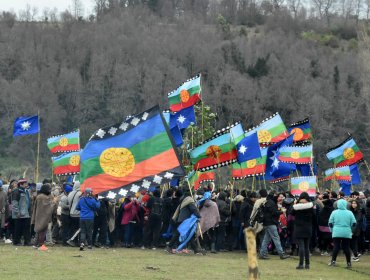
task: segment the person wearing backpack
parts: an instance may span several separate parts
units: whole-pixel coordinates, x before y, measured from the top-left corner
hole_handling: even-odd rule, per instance
[[[149,210],[148,223],[146,228],[145,239],[145,246],[149,248],[151,243],[154,251],[159,245],[160,235],[162,224],[163,201],[163,200],[160,196],[160,191],[157,189],[153,191],[153,195],[150,197],[147,203],[147,207]]]

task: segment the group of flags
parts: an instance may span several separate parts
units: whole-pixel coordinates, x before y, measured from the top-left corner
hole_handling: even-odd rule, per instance
[[[176,148],[184,144],[182,137],[188,127],[197,123],[194,105],[201,101],[201,79],[200,75],[186,81],[169,95],[169,110],[161,112],[158,105],[141,113],[123,118],[121,122],[96,130],[82,151],[80,147],[79,130],[48,138],[47,145],[51,152],[60,155],[52,156],[54,175],[68,175],[80,173],[82,188],[91,188],[101,195],[111,198],[123,197],[167,183],[177,181],[186,175]],[[240,122],[216,131],[214,135],[197,146],[188,151],[193,170],[187,175],[187,180],[196,190],[204,182],[215,181],[215,169],[231,164],[233,180],[241,180],[253,176],[260,180],[275,182],[290,180],[291,193],[298,194],[303,191],[314,194],[317,187],[317,167],[314,161],[313,150],[313,137],[310,123],[308,118],[286,127],[280,115],[276,113],[249,130],[244,130]],[[334,168],[325,171],[325,180],[336,180],[343,183],[357,184],[360,180],[357,163],[363,159],[363,155],[351,136],[341,144],[329,151],[326,157],[333,162]],[[39,133],[39,116],[17,118],[14,124],[14,136]],[[294,171],[300,176],[294,177],[290,176]]]

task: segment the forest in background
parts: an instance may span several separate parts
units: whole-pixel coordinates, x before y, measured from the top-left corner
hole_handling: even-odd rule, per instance
[[[12,126],[16,117],[41,113],[41,177],[51,176],[51,154],[46,147],[46,139],[52,135],[66,133],[80,127],[82,148],[95,129],[122,121],[125,116],[140,112],[159,103],[162,109],[168,109],[167,94],[188,78],[202,73],[202,93],[204,102],[217,117],[211,124],[217,129],[240,120],[246,130],[278,111],[287,125],[309,116],[313,128],[315,156],[321,169],[332,167],[325,156],[327,149],[341,143],[351,132],[367,159],[370,154],[369,120],[370,92],[370,58],[368,33],[369,2],[361,0],[313,0],[308,4],[300,0],[270,1],[233,0],[151,0],[96,0],[95,13],[85,18],[80,15],[81,2],[74,0],[73,9],[57,14],[50,9],[39,13],[29,6],[19,16],[5,11],[0,16],[0,113],[0,169],[4,176],[19,176],[27,167],[31,178],[36,159],[37,135],[12,138]]]

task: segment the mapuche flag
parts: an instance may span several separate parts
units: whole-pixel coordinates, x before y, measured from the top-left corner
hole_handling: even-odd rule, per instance
[[[303,164],[308,164],[312,162],[312,145],[308,145],[306,146],[284,146],[279,149],[279,153],[278,158],[281,161],[286,163]],[[294,140],[294,135],[293,138]]]
[[[210,171],[202,172],[192,170],[187,176],[189,181],[190,185],[194,187],[194,190],[197,190],[201,185],[201,183],[206,182],[214,182],[215,178],[215,173],[214,171]]]
[[[232,175],[233,179],[238,180],[242,179],[246,177],[254,176],[258,176],[265,173],[266,169],[267,150],[268,148],[266,147],[264,148],[260,148],[261,157],[249,160],[245,162],[239,163],[233,163],[232,168]]]
[[[127,118],[123,122],[97,130],[92,136],[81,153],[81,167],[80,180],[82,185],[82,189],[91,188],[102,196],[110,198],[122,197],[166,183],[177,177],[181,177],[185,175],[184,170],[175,149],[175,145],[169,131],[164,119],[159,110],[159,106],[156,106],[144,112]]]
[[[191,162],[194,166],[194,170],[205,171],[224,166],[228,165],[236,161],[237,155],[236,147],[236,143],[237,139],[242,138],[244,134],[243,130],[240,124],[238,123],[230,127],[227,127],[217,131],[214,136],[204,142],[200,145],[189,151],[190,158]]]
[[[280,113],[275,113],[274,115],[269,118],[268,118],[256,127],[253,128],[248,131],[247,131],[245,136],[249,136],[253,133],[257,132],[258,138],[260,145],[269,145],[275,143],[277,143],[283,140],[288,136],[288,132],[286,127],[282,119],[279,114]]]
[[[47,139],[47,145],[50,150],[52,153],[65,152],[79,151],[80,150],[79,131],[80,130],[77,130],[66,134],[54,136]]]
[[[339,145],[329,150],[329,151],[326,155],[328,159],[332,161],[334,163],[335,167],[338,167],[346,165],[351,165],[358,162],[363,160],[363,155],[359,148],[352,137],[351,136],[348,138],[343,142]]]
[[[53,167],[53,173],[56,175],[71,175],[76,174],[80,172],[80,152],[73,152],[69,153],[65,153],[60,155],[56,157],[52,157]]]
[[[297,143],[298,142],[308,141],[311,140],[312,136],[312,132],[309,120],[309,118],[307,118],[303,120],[295,123],[291,125],[288,129],[288,132],[292,135],[294,132],[294,136],[293,141]]]
[[[175,90],[169,93],[168,96],[170,107],[171,112],[178,112],[185,108],[190,107],[197,103],[201,98],[201,76],[197,76],[182,84],[182,85]]]
[[[291,194],[297,196],[299,196],[302,192],[306,192],[311,196],[315,196],[316,194],[317,184],[317,180],[316,176],[307,176],[303,177],[295,177],[291,178]]]
[[[324,181],[334,180],[341,181],[351,182],[351,171],[349,166],[341,166],[343,167],[331,168],[325,171]]]

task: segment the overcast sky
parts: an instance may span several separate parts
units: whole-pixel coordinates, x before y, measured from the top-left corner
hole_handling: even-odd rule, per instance
[[[32,7],[37,7],[38,11],[38,15],[40,16],[45,8],[51,8],[49,9],[57,8],[58,12],[61,12],[67,9],[70,9],[72,5],[72,0],[0,0],[0,11],[13,11],[18,15],[19,10],[24,10],[28,3]],[[94,6],[93,0],[79,0],[82,4],[85,16],[91,14],[93,10],[93,4]]]

